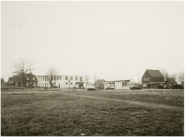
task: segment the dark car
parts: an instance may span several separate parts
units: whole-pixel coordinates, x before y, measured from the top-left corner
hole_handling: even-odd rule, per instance
[[[132,90],[141,90],[142,88],[140,86],[134,85],[129,88]]]

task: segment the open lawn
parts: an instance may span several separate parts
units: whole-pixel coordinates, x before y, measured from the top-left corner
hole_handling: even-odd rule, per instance
[[[159,136],[165,135],[166,136],[184,136],[184,92],[181,90],[141,90],[137,91],[125,90],[109,90],[91,91],[66,89],[50,90],[45,91],[41,89],[15,89],[13,90],[3,90],[1,94],[1,136],[17,136],[21,135],[26,136],[37,136],[35,135],[44,136],[50,135],[55,136],[76,136],[84,135],[87,136],[106,136],[110,135],[115,136],[127,136],[131,135],[144,136],[144,135]]]

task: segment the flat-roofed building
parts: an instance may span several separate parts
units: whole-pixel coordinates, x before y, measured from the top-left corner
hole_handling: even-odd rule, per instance
[[[51,86],[59,88],[72,88],[76,87],[77,88],[85,88],[86,86],[86,81],[84,76],[77,76],[65,75],[61,75],[53,76],[52,78],[46,75],[47,76],[42,75],[38,75],[37,77],[38,81],[38,86],[41,87],[45,87],[45,86],[50,88]]]
[[[108,81],[104,82],[104,89],[129,89],[129,87],[130,87],[133,80],[131,79],[127,80],[118,80]]]

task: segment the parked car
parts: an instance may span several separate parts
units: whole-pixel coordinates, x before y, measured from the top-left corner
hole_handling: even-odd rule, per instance
[[[106,90],[107,89],[114,89],[114,84],[107,84]]]
[[[95,90],[96,92],[96,87],[92,85],[88,85],[90,86],[87,86],[87,90],[90,91],[91,90]]]
[[[134,85],[130,87],[131,90],[138,89],[136,90],[141,90],[142,88],[140,86]]]

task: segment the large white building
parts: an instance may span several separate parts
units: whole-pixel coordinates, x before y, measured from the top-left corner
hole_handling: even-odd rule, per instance
[[[73,87],[80,88],[85,88],[86,86],[86,81],[84,76],[76,76],[60,75],[54,76],[53,80],[52,80],[51,84],[50,83],[47,77],[48,76],[41,75],[37,75],[38,83],[38,87],[45,87],[45,86],[49,88],[51,85],[52,84],[54,87],[63,88],[75,88]]]

